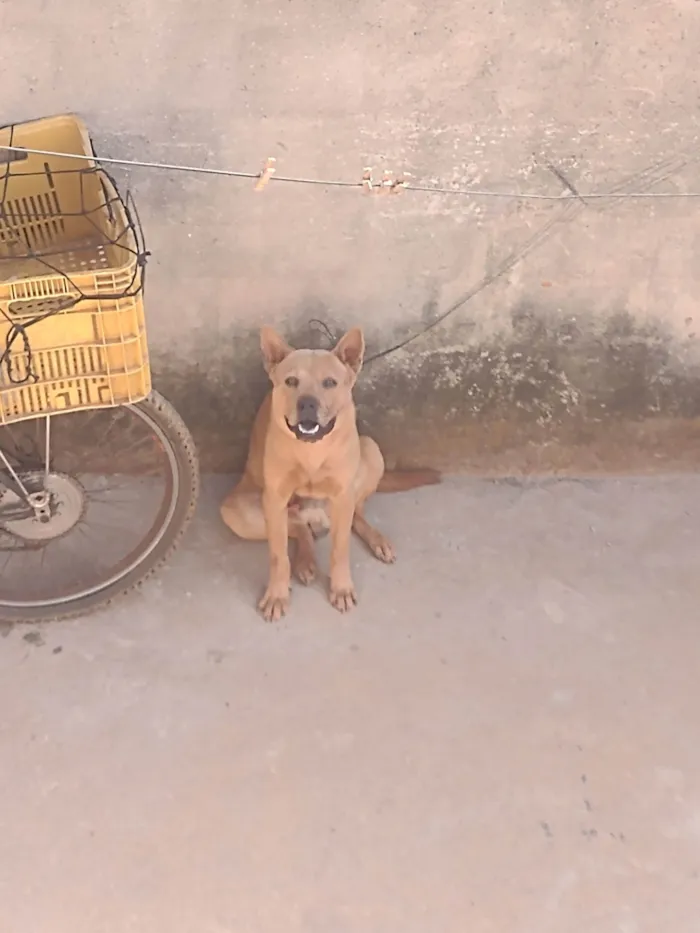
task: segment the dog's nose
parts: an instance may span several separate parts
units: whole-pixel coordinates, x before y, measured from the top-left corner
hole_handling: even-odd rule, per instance
[[[309,421],[316,422],[318,418],[318,410],[319,402],[315,397],[307,395],[299,398],[297,402],[297,418],[299,422]]]

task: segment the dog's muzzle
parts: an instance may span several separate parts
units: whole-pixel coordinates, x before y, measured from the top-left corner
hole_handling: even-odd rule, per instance
[[[315,442],[320,440],[327,436],[334,428],[336,420],[334,416],[325,426],[315,421],[305,420],[300,421],[295,424],[291,424],[288,419],[285,419],[289,429],[295,436],[299,440],[307,442]]]

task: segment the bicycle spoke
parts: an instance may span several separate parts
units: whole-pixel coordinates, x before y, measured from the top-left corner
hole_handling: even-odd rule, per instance
[[[50,448],[51,426],[51,415],[45,415],[45,436],[44,455],[45,481],[47,481],[50,470]]]
[[[110,498],[106,499],[98,495],[88,495],[89,501],[97,504],[101,507],[115,508],[119,509],[135,500]]]

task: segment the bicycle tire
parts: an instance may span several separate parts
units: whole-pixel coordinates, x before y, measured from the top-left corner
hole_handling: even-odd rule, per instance
[[[178,471],[178,489],[176,499],[164,531],[154,548],[134,567],[121,578],[106,585],[104,589],[61,603],[53,612],[48,606],[34,607],[0,606],[0,622],[6,624],[34,624],[52,622],[78,617],[104,609],[137,590],[167,562],[179,545],[194,515],[198,499],[200,485],[198,455],[190,431],[171,403],[153,389],[145,400],[125,408],[138,409],[153,421],[167,439]]]

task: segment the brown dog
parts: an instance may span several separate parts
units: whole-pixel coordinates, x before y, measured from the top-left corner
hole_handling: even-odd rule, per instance
[[[268,540],[270,560],[269,585],[258,607],[269,622],[280,619],[288,609],[291,567],[288,552],[288,537],[296,540],[293,568],[297,578],[306,585],[315,578],[314,535],[331,528],[330,601],[335,608],[346,613],[357,601],[350,570],[350,533],[354,530],[378,559],[391,564],[396,558],[390,542],[364,518],[364,501],[379,488],[384,472],[384,459],[374,440],[358,434],[352,390],[364,358],[364,336],[358,327],[347,332],[332,351],[291,348],[276,331],[266,327],[260,332],[264,366],[274,386],[256,416],[244,476],[225,498],[220,510],[224,521],[241,539]],[[439,474],[429,471],[387,475],[381,487],[388,491],[399,491],[439,482]]]

